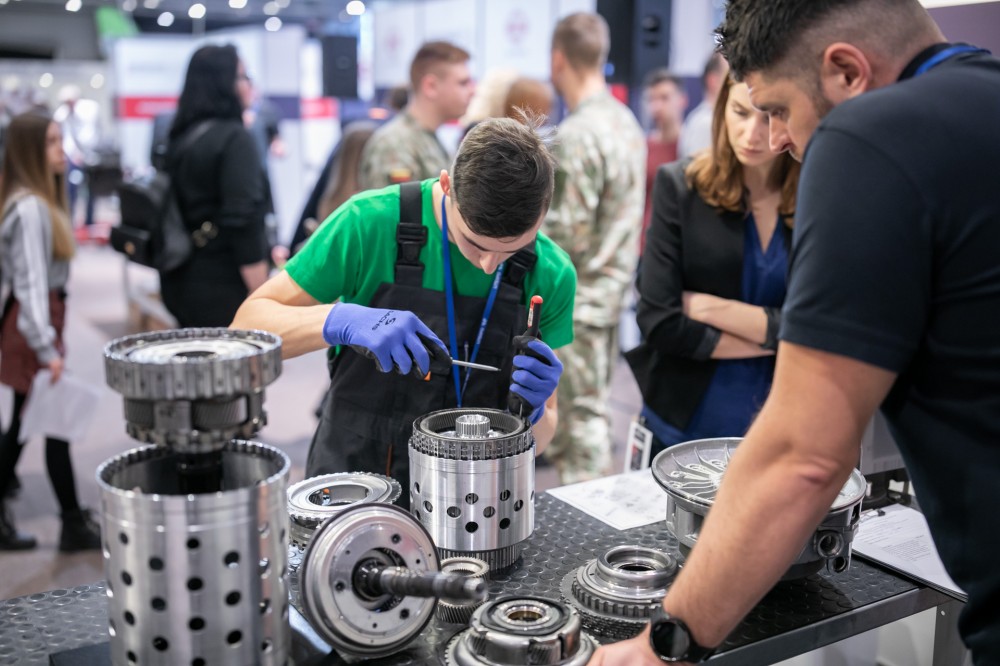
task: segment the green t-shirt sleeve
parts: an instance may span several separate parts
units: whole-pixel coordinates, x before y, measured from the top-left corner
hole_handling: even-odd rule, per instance
[[[325,303],[331,303],[339,299],[349,300],[356,292],[360,281],[361,269],[365,260],[365,244],[361,236],[362,222],[359,207],[355,200],[351,199],[331,214],[309,239],[305,246],[288,262],[285,269],[291,279],[316,300]]]
[[[528,299],[535,294],[544,297],[540,327],[544,342],[554,350],[572,343],[574,338],[573,327],[573,314],[577,280],[576,272],[567,254],[555,245],[550,239],[540,236],[537,248],[540,265],[533,272],[539,277],[527,285],[532,292],[524,294]]]

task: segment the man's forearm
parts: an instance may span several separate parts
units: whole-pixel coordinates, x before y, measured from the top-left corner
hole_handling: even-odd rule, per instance
[[[536,455],[541,454],[547,447],[552,440],[558,423],[558,417],[557,402],[554,397],[547,400],[545,411],[541,418],[532,428],[532,432],[535,438],[536,444]]]
[[[304,306],[289,306],[267,298],[255,298],[251,297],[241,305],[230,327],[237,329],[260,329],[279,335],[282,339],[282,356],[287,359],[328,347],[322,335],[324,323],[332,305],[327,304]]]

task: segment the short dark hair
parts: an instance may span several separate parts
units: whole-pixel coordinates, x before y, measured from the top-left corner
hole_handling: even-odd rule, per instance
[[[649,72],[645,77],[643,83],[643,88],[648,89],[665,82],[673,83],[679,91],[684,92],[685,90],[683,80],[678,76],[666,68],[657,68]]]
[[[421,82],[427,74],[434,73],[443,65],[466,63],[470,58],[470,54],[465,50],[449,42],[443,41],[431,41],[423,44],[414,56],[410,68],[410,79],[412,90],[415,94],[419,92]]]
[[[538,118],[526,118],[524,123],[507,117],[482,120],[472,128],[462,141],[452,168],[452,196],[470,230],[479,235],[497,239],[515,238],[528,232],[548,210],[553,196],[555,160],[538,129]]]
[[[828,26],[838,32],[838,38],[849,37],[866,40],[888,53],[897,53],[913,40],[914,30],[932,26],[933,22],[917,0],[728,0],[725,18],[716,31],[720,51],[728,61],[734,78],[741,82],[750,73],[772,71],[777,67],[787,64],[799,69],[809,68],[808,54],[801,49],[822,50],[830,43],[815,43],[814,35],[806,34]]]
[[[599,14],[583,12],[577,12],[564,17],[556,24],[552,39],[552,48],[557,49],[564,55],[572,68],[576,70],[584,70],[603,69],[610,49],[610,33],[607,21]]]
[[[175,138],[182,134],[192,125],[202,120],[211,118],[241,120],[243,108],[236,87],[239,57],[235,47],[229,44],[220,46],[213,45],[201,47],[193,54],[189,63],[175,118],[171,127],[170,136]]]

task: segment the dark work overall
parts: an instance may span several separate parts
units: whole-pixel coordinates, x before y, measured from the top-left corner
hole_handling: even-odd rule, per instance
[[[344,346],[330,364],[331,386],[323,401],[320,422],[309,451],[306,476],[357,471],[385,474],[397,480],[404,488],[399,504],[409,507],[409,475],[408,444],[414,419],[436,410],[456,407],[458,402],[450,369],[423,381],[412,376],[379,372],[373,361]],[[506,408],[513,360],[512,340],[526,329],[527,314],[523,294],[523,281],[537,259],[533,249],[526,249],[509,258],[476,362],[501,368],[499,373],[472,370],[462,402],[463,407]],[[381,283],[368,306],[413,311],[441,340],[448,341],[445,293],[421,287],[424,267],[418,256],[427,239],[427,228],[421,224],[422,203],[420,183],[402,184],[394,284]],[[455,295],[456,326],[459,349],[466,341],[471,349],[481,324],[486,298]],[[466,370],[460,368],[463,384]]]

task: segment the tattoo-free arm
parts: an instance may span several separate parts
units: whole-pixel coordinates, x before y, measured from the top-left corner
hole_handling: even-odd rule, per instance
[[[283,270],[254,291],[240,307],[230,327],[238,329],[257,329],[269,331],[283,337],[282,358],[290,358],[328,346],[323,337],[323,327],[332,306],[318,302],[290,278]]]

